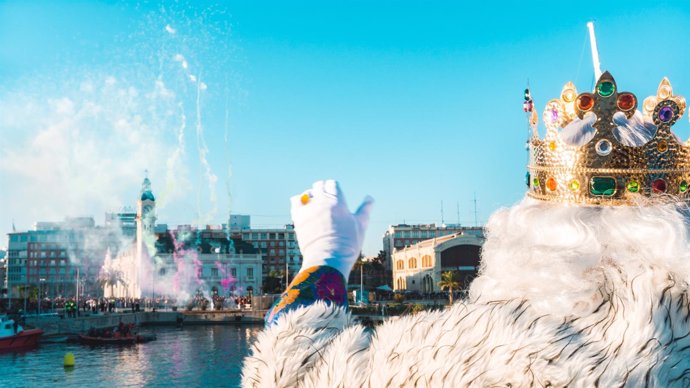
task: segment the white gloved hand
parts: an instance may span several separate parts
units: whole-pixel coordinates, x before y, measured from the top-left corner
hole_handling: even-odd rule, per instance
[[[316,181],[312,188],[291,198],[291,212],[300,249],[303,256],[302,270],[315,266],[329,266],[337,269],[347,280],[352,267],[361,251],[365,232],[368,224],[370,210],[374,200],[367,196],[354,214],[349,211],[344,196],[336,180]]]

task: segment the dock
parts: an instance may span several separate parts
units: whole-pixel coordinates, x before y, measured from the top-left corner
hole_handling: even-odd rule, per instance
[[[231,325],[263,325],[266,310],[210,310],[206,311],[154,311],[100,313],[80,316],[73,318],[58,316],[26,316],[25,321],[28,326],[44,329],[44,336],[69,335],[86,332],[92,328],[98,329],[118,326],[120,322],[127,324],[133,324],[143,326],[210,325],[226,324]]]

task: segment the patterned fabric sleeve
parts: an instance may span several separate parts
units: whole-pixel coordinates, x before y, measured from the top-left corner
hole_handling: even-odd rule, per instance
[[[274,304],[268,312],[265,319],[267,325],[274,323],[279,316],[298,307],[310,305],[317,301],[324,301],[338,305],[347,307],[346,282],[342,274],[334,268],[329,266],[314,266],[301,271],[293,280],[286,290]]]

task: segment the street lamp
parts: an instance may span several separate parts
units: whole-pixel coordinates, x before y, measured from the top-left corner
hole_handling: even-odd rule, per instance
[[[39,316],[41,313],[41,309],[43,294],[43,285],[45,281],[45,279],[44,278],[40,278],[39,281],[39,291],[38,306],[38,310]]]
[[[156,264],[155,255],[152,259],[152,280],[151,297],[151,301],[152,311],[154,312],[156,311],[155,302],[155,280],[156,268]]]

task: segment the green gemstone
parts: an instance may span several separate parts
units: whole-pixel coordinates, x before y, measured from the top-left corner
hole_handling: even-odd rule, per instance
[[[687,181],[683,180],[680,184],[679,188],[682,193],[686,192],[688,190],[689,186]]]
[[[636,181],[632,180],[628,182],[626,187],[629,192],[635,193],[639,191],[639,183]]]
[[[616,180],[611,177],[592,177],[590,181],[590,194],[598,196],[611,196],[615,193],[616,189]]]
[[[613,94],[615,90],[615,87],[613,83],[609,81],[604,81],[597,85],[597,90],[599,95],[603,97],[607,97]]]
[[[535,187],[539,187],[540,185],[540,180],[538,178],[534,178],[533,181],[533,186]]]

